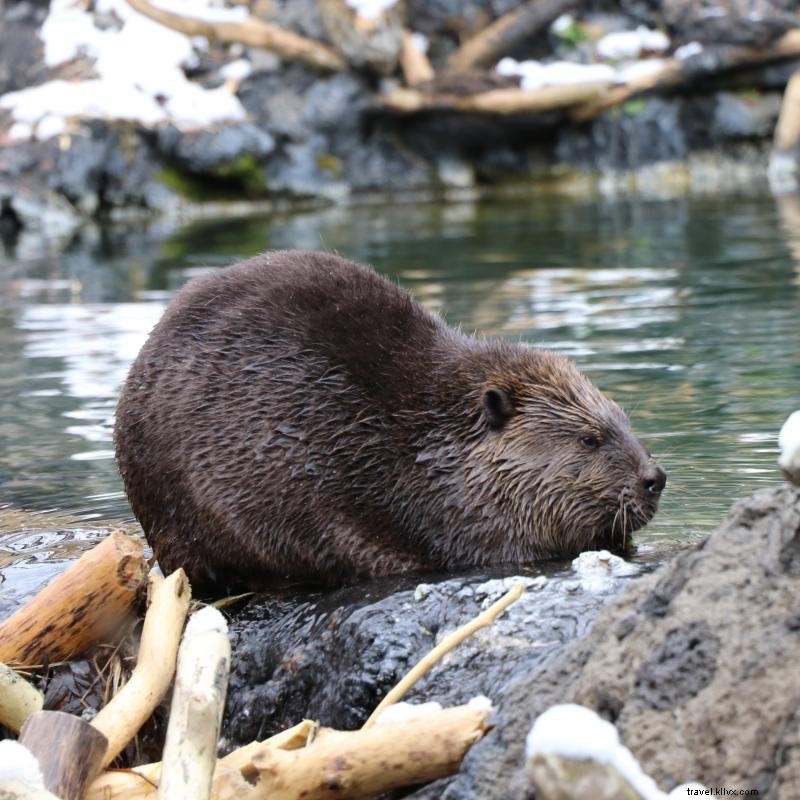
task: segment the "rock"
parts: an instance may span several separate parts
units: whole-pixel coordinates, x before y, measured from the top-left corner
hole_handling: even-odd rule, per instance
[[[528,760],[528,776],[535,793],[536,800],[642,800],[642,796],[612,767],[589,760],[572,760],[553,755],[538,755]]]
[[[259,161],[265,160],[275,149],[275,139],[269,134],[250,122],[241,124],[227,125],[214,129],[183,132],[171,125],[158,130],[157,136],[158,149],[162,156],[190,172],[199,174],[208,173],[246,157]]]
[[[656,17],[660,17],[674,36],[685,41],[694,41],[743,46],[765,47],[789,29],[797,25],[795,0],[704,0],[700,2],[693,0],[654,0],[652,5],[657,7]]]
[[[747,94],[722,92],[716,95],[716,104],[712,125],[712,135],[720,139],[765,138],[770,136],[774,130],[780,112],[782,96],[777,93],[764,94],[752,93]]]
[[[297,593],[279,598],[269,597],[250,603],[230,625],[233,659],[223,734],[228,748],[268,735],[309,715],[325,724],[347,729],[361,726],[381,698],[444,634],[469,621],[505,593],[517,579],[527,584],[526,594],[489,627],[467,640],[416,686],[409,698],[415,702],[433,699],[445,705],[456,705],[483,693],[494,700],[511,677],[528,672],[565,643],[584,633],[601,604],[625,584],[625,579],[613,580],[599,592],[583,591],[570,568],[551,575],[526,575],[519,578],[488,578],[485,573],[445,579],[435,576],[423,584],[418,576],[383,579],[327,593]]]
[[[532,719],[555,703],[574,702],[591,707],[616,724],[623,741],[662,789],[668,789],[693,776],[709,786],[758,789],[761,796],[792,797],[800,769],[800,672],[795,668],[800,654],[800,624],[796,601],[800,588],[800,490],[787,486],[760,492],[736,504],[719,529],[702,544],[683,553],[655,573],[642,578],[600,612],[588,636],[554,652],[538,668],[504,685],[501,699],[495,696],[497,730],[469,752],[460,772],[440,794],[417,792],[415,798],[514,798],[511,789],[520,779],[507,777],[521,764],[524,737]],[[757,719],[759,724],[743,725],[742,719]]]
[[[152,183],[159,166],[145,140],[134,126],[123,123],[113,124],[98,120],[81,124],[79,129],[61,141],[52,169],[47,176],[48,187],[66,198],[87,217],[109,214],[113,209],[132,206],[149,207],[161,202],[159,189]]]
[[[571,702],[588,706],[615,724],[624,743],[663,790],[695,777],[707,785],[758,789],[761,797],[793,797],[800,765],[800,638],[800,489],[788,485],[762,491],[736,504],[715,534],[654,572],[639,578],[618,578],[598,595],[581,587],[571,570],[528,578],[527,594],[496,622],[459,647],[415,688],[409,700],[456,704],[485,693],[493,702],[495,730],[470,750],[458,774],[413,792],[415,800],[512,800],[531,797],[525,772],[524,741],[532,721],[553,704]],[[415,585],[418,579],[409,576],[322,594],[288,596],[251,603],[232,624],[234,663],[225,733],[227,746],[264,736],[307,715],[346,729],[359,726],[380,698],[443,633],[466,621],[503,592],[508,582],[465,576]],[[613,591],[626,584],[627,589],[601,609]]]
[[[318,5],[320,15],[327,33],[327,38],[346,59],[351,66],[357,69],[369,69],[380,75],[391,75],[397,68],[403,33],[403,13],[402,4],[392,6],[376,18],[365,21],[358,18],[354,10],[349,7],[345,0],[319,0]]]

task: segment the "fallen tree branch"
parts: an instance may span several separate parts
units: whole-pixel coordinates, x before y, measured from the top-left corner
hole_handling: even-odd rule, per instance
[[[399,59],[404,78],[408,86],[413,86],[432,79],[436,76],[434,70],[426,54],[416,44],[412,35],[409,31],[404,29]]]
[[[189,582],[183,570],[179,568],[166,579],[151,572],[150,579],[150,604],[144,619],[137,662],[129,680],[107,705],[96,715],[91,724],[108,738],[108,747],[101,766],[107,766],[124,748],[151,714],[167,692],[174,673],[178,647],[191,596]]]
[[[202,36],[221,43],[236,43],[269,50],[288,61],[299,61],[317,69],[335,72],[347,69],[347,62],[339,53],[321,43],[253,17],[239,22],[209,21],[177,14],[158,7],[147,0],[128,0],[129,5],[140,13],[165,26],[190,36]]]
[[[121,620],[133,603],[145,578],[146,568],[141,539],[117,530],[82,556],[30,601],[0,625],[0,662],[17,665],[29,665],[60,661],[83,652],[91,645],[105,638],[119,626]]]
[[[206,800],[210,797],[213,775],[216,765],[216,748],[227,689],[231,654],[227,623],[221,613],[212,607],[208,606],[194,613],[188,623],[179,649],[175,683],[164,750],[158,796],[164,800]]]
[[[480,629],[489,625],[509,606],[520,598],[524,591],[523,585],[519,582],[501,598],[475,618],[446,636],[409,671],[404,677],[384,698],[375,709],[365,723],[362,729],[367,729],[373,726],[384,709],[399,701],[410,689],[418,681],[449,652]]]
[[[19,732],[26,719],[35,713],[42,710],[43,704],[43,694],[23,678],[4,664],[0,663],[0,723],[15,733]]]
[[[82,800],[86,789],[99,768],[108,743],[106,737],[94,727],[77,716],[58,711],[39,711],[28,718],[20,733],[19,741],[37,758],[44,780],[45,787],[63,800]]]
[[[162,762],[156,762],[122,770],[113,770],[104,772],[93,781],[86,792],[85,800],[136,800],[154,792],[158,787],[161,775]],[[217,785],[220,774],[234,771],[241,774],[242,771],[255,774],[255,769],[252,765],[252,756],[264,747],[275,747],[283,749],[295,749],[305,746],[312,731],[316,730],[317,724],[305,719],[304,721],[263,741],[255,741],[236,750],[217,761],[212,792],[213,799],[220,797]]]
[[[681,86],[734,69],[758,65],[777,60],[800,57],[800,28],[788,31],[768,48],[738,47],[728,47],[721,51],[724,57],[706,60],[702,54],[682,61],[674,58],[665,59],[660,70],[609,90],[605,96],[574,111],[571,115],[575,121],[584,122],[593,119],[611,108],[621,105],[637,95],[650,91]]]
[[[495,89],[466,96],[444,95],[430,95],[414,89],[399,88],[381,96],[376,100],[380,106],[395,113],[410,114],[426,111],[454,111],[464,113],[504,115],[528,113],[539,113],[577,106],[603,97],[608,89],[609,83],[593,83],[589,84],[550,87],[534,90],[514,88]]]
[[[514,48],[546,27],[559,16],[578,5],[577,0],[529,0],[521,6],[499,18],[465,42],[448,58],[446,71],[452,73],[463,72],[476,67],[486,67],[491,66]]]
[[[440,711],[417,721],[382,725],[371,729],[348,732],[321,729],[313,743],[304,748],[290,751],[265,747],[253,756],[252,762],[259,775],[256,784],[251,786],[241,775],[231,775],[227,788],[214,800],[349,800],[372,797],[397,788],[438,779],[457,771],[465,753],[486,732],[488,711],[466,705]]]

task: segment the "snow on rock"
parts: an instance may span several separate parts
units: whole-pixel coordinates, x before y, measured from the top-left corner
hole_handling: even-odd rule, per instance
[[[398,0],[346,0],[347,5],[355,11],[361,17],[368,20],[375,19],[395,5]]]
[[[670,40],[664,33],[640,25],[635,31],[629,31],[609,33],[602,37],[596,44],[597,53],[601,58],[611,60],[625,60],[636,59],[646,52],[664,52],[669,48]]]
[[[778,462],[779,466],[793,483],[800,485],[800,410],[792,413],[787,419],[781,429],[778,439],[780,454]]]
[[[0,742],[0,784],[9,781],[19,781],[30,786],[38,788],[44,788],[44,780],[38,760],[27,748],[15,740],[5,739]]]
[[[608,588],[615,578],[630,576],[638,573],[640,568],[618,556],[612,554],[606,550],[599,551],[585,551],[572,561],[572,568],[576,573],[582,588],[587,591],[602,591]]]
[[[639,794],[645,800],[663,800],[684,797],[688,788],[703,788],[698,784],[684,784],[668,796],[659,789],[654,781],[643,770],[630,751],[620,742],[617,730],[611,723],[601,718],[591,709],[575,704],[554,705],[541,714],[535,721],[526,739],[526,756],[530,758],[538,754],[553,755],[568,759],[590,760],[613,767]]]
[[[375,721],[376,725],[388,725],[415,720],[442,711],[442,705],[435,701],[417,704],[401,701],[388,706],[380,714]]]
[[[679,60],[685,60],[699,54],[703,51],[703,47],[699,42],[693,41],[679,47],[673,52],[673,57]]]
[[[121,28],[97,28],[93,16],[73,0],[53,0],[39,35],[43,42],[46,65],[55,67],[83,54],[93,60],[96,77],[80,82],[53,81],[0,97],[0,107],[10,110],[15,122],[30,126],[32,133],[43,139],[62,131],[65,120],[71,117],[92,117],[136,121],[148,127],[167,120],[182,128],[200,128],[219,122],[244,119],[245,111],[238,99],[226,88],[206,89],[188,80],[182,68],[195,60],[195,46],[204,44],[155,22],[133,10],[125,0],[97,0],[96,11],[105,15],[114,14],[121,22]],[[228,9],[214,6],[206,0],[170,0],[159,4],[168,10],[214,21],[237,21],[248,15],[245,8]],[[14,129],[14,138],[21,138],[25,128]],[[242,75],[243,67],[234,67]]]
[[[613,82],[615,78],[615,68],[605,64],[584,64],[568,61],[558,61],[544,64],[533,60],[519,62],[512,58],[508,57],[503,59],[496,65],[496,71],[501,75],[522,77],[521,88],[529,91],[551,86],[573,85],[597,82]]]

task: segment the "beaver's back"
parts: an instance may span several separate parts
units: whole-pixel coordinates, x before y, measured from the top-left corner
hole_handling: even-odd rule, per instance
[[[325,253],[271,252],[190,282],[173,300],[132,367],[118,404],[115,437],[117,458],[131,504],[165,570],[185,565],[196,584],[249,585],[251,575],[263,582],[264,574],[318,577],[323,559],[324,571],[350,575],[362,561],[374,567],[389,558],[417,563],[408,546],[391,538],[393,528],[380,487],[392,478],[388,471],[405,446],[402,426],[386,425],[398,409],[406,411],[425,401],[418,388],[441,339],[453,336],[449,329],[413,301],[408,293],[367,268]],[[350,532],[356,514],[359,528],[369,528],[374,549],[358,541],[331,546],[331,525]],[[354,560],[352,550],[364,549]]]

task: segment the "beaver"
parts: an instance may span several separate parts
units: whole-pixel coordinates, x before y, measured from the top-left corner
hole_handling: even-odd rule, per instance
[[[197,591],[261,589],[290,580],[339,584],[358,578],[407,571],[570,557],[588,548],[625,547],[629,534],[647,523],[655,513],[667,476],[633,433],[627,416],[563,356],[524,344],[473,337],[451,327],[416,302],[408,292],[366,267],[325,252],[269,252],[189,282],[174,298],[133,364],[119,399],[115,430],[116,457],[130,502],[163,569],[185,568]]]

